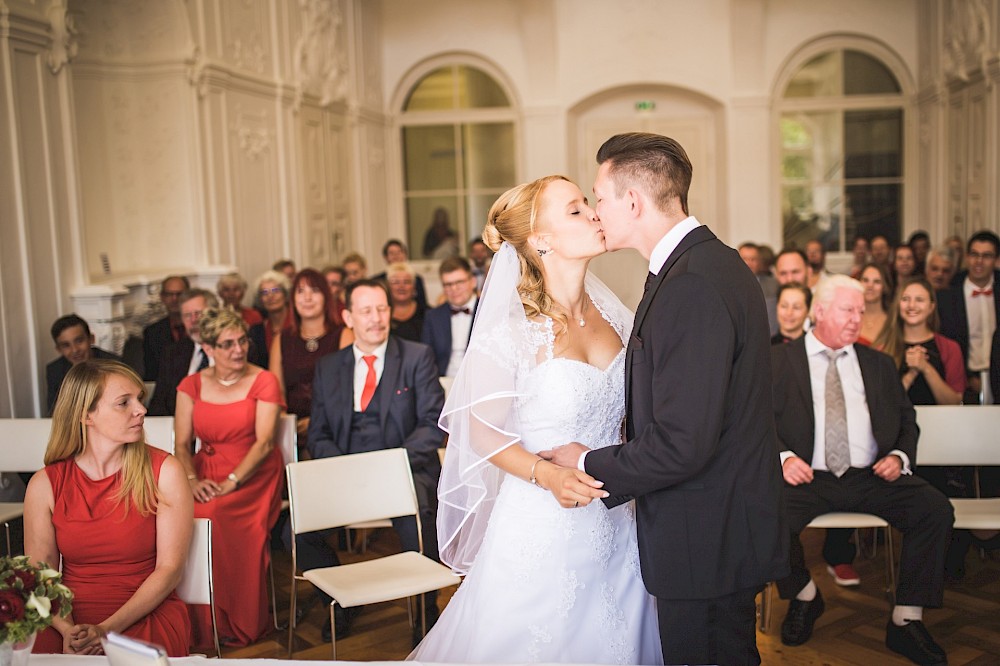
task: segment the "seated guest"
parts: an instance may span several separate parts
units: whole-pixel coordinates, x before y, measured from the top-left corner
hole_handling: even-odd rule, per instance
[[[475,290],[475,278],[467,261],[461,257],[452,257],[441,262],[439,270],[446,302],[439,306],[428,310],[425,316],[421,337],[422,342],[432,347],[438,367],[439,375],[454,377],[457,373],[469,341],[478,300]]]
[[[148,381],[155,381],[159,371],[159,364],[163,353],[168,345],[179,340],[185,336],[184,327],[180,317],[179,306],[179,298],[184,291],[191,289],[187,277],[174,275],[166,277],[162,282],[160,288],[160,298],[167,312],[167,316],[146,327],[143,331],[143,380]]]
[[[203,289],[186,290],[180,298],[181,317],[185,327],[186,336],[168,347],[160,364],[160,370],[148,412],[150,416],[173,416],[175,412],[177,385],[187,376],[209,366],[209,358],[201,349],[199,322],[202,313],[210,307],[214,308],[218,307],[218,301],[213,293]]]
[[[342,313],[344,308],[343,295],[344,289],[346,282],[346,274],[343,268],[339,266],[326,266],[321,272],[324,276],[328,285],[333,303],[334,303],[336,311],[336,317],[335,321],[339,324],[343,323]]]
[[[297,272],[295,263],[289,259],[278,259],[272,266],[272,270],[283,274],[290,281],[293,279]]]
[[[776,310],[778,286],[778,282],[769,272],[761,270],[762,260],[759,246],[750,242],[745,242],[738,246],[738,252],[741,258],[755,276],[763,294],[768,315],[770,331],[773,337],[779,334],[779,329]]]
[[[292,284],[293,326],[276,335],[271,347],[269,367],[278,379],[283,391],[288,413],[297,415],[298,445],[301,450],[307,447],[306,433],[309,423],[312,400],[312,386],[316,365],[321,358],[350,344],[354,340],[351,330],[334,322],[335,308],[324,277],[318,271],[306,268],[297,275]]]
[[[44,459],[46,467],[34,475],[28,487],[24,507],[25,551],[32,561],[58,566],[61,560],[64,584],[74,592],[71,615],[61,619],[54,612],[52,626],[38,634],[34,647],[35,653],[102,654],[100,638],[110,631],[162,645],[170,656],[187,656],[190,640],[190,626],[185,605],[174,592],[185,567],[192,531],[192,502],[181,465],[169,454],[144,442],[143,380],[129,367],[119,362],[100,359],[79,363],[68,372],[53,414],[52,429]]]
[[[293,317],[289,303],[289,292],[292,282],[283,273],[271,270],[264,273],[257,280],[255,307],[265,313],[265,320],[262,325],[254,326],[250,333],[250,338],[255,344],[262,339],[266,358],[276,333],[289,328],[292,324]]]
[[[868,257],[869,244],[867,239],[861,236],[859,236],[854,239],[852,246],[852,252],[853,262],[849,274],[853,279],[860,279],[861,272],[869,260]]]
[[[892,263],[892,249],[888,241],[884,236],[879,235],[871,238],[869,245],[871,257],[871,262],[883,267],[888,271]]]
[[[918,230],[912,233],[908,239],[907,244],[910,248],[914,258],[916,274],[923,274],[925,269],[927,256],[930,249],[930,237],[926,232]]]
[[[212,361],[211,366],[185,378],[178,387],[174,428],[176,457],[184,469],[195,504],[194,516],[213,520],[213,565],[217,621],[220,640],[229,645],[249,645],[269,631],[266,574],[270,555],[269,532],[276,521],[280,507],[283,463],[280,450],[273,445],[279,413],[284,403],[276,376],[247,361],[248,340],[246,324],[238,314],[227,309],[207,309],[200,320],[201,347]],[[211,645],[212,626],[209,606],[190,606],[195,646]],[[195,436],[203,442],[199,451],[192,456]]]
[[[480,293],[485,282],[491,262],[493,253],[481,238],[475,238],[469,242],[468,249],[468,258],[473,274],[476,278],[477,282],[476,291]]]
[[[893,265],[893,284],[898,287],[900,285],[911,277],[917,274],[916,269],[916,262],[912,249],[907,245],[899,245],[894,252]]]
[[[804,333],[812,300],[812,291],[804,285],[794,282],[790,282],[779,287],[777,294],[777,317],[779,325],[779,333],[771,338],[771,345],[786,343],[801,337]]]
[[[123,360],[116,355],[94,346],[95,339],[87,322],[76,314],[70,314],[59,318],[53,324],[50,330],[57,351],[62,356],[46,365],[47,399],[47,415],[51,416],[59,390],[66,375],[73,366],[93,358],[117,360]]]
[[[858,342],[869,347],[879,336],[887,323],[890,310],[893,292],[892,284],[885,268],[878,264],[872,263],[864,267],[859,280],[864,290],[864,297],[865,308]]]
[[[436,491],[441,469],[437,449],[443,444],[444,434],[436,425],[445,400],[431,350],[424,345],[389,335],[390,306],[385,283],[375,280],[362,280],[349,287],[346,293],[345,323],[356,333],[351,346],[324,358],[318,364],[313,387],[313,401],[309,433],[309,451],[314,459],[392,448],[405,448],[408,453],[419,506],[424,552],[428,557],[437,558],[436,520],[437,495]],[[319,531],[297,536],[298,562],[303,571],[338,564],[336,553],[329,544],[327,531]],[[404,550],[418,550],[419,542],[416,520],[408,516],[392,520]],[[428,628],[437,617],[436,593],[427,593],[425,597]],[[337,606],[337,635],[342,636],[351,617]],[[322,633],[323,640],[329,641],[331,633],[328,614]],[[321,593],[324,604],[328,605],[331,599]]]
[[[397,239],[391,239],[383,245],[382,254],[387,266],[399,263],[407,263],[409,260],[407,246]],[[425,287],[422,277],[413,272],[414,279],[415,299],[422,309],[426,309],[427,305]],[[387,270],[372,277],[384,281],[387,279]]]
[[[918,431],[914,410],[899,380],[896,367],[889,356],[857,344],[864,307],[863,286],[846,276],[833,276],[823,281],[814,298],[814,328],[799,340],[772,347],[774,408],[785,486],[784,501],[791,534],[790,575],[777,583],[782,598],[791,600],[781,631],[782,643],[793,646],[805,643],[811,636],[814,623],[824,610],[824,602],[807,569],[799,534],[813,518],[831,511],[867,512],[882,517],[903,534],[896,603],[887,626],[886,646],[919,664],[946,664],[945,651],[933,640],[922,621],[923,607],[939,607],[943,602],[944,559],[955,514],[946,497],[923,480],[910,474],[916,457]]]
[[[243,300],[248,285],[245,279],[238,273],[231,273],[221,277],[217,284],[217,292],[222,301],[223,305],[231,308],[242,315],[248,326],[252,326],[262,323],[263,319],[259,311],[253,308],[243,306]]]
[[[392,334],[402,338],[420,343],[426,307],[417,302],[415,287],[415,273],[408,263],[394,263],[387,268],[387,281],[391,298],[391,318],[390,322]]]
[[[832,274],[826,268],[826,248],[821,240],[813,239],[806,243],[805,248],[805,253],[809,267],[808,278],[808,287],[814,292],[820,280]]]
[[[932,249],[927,256],[925,268],[925,276],[935,291],[942,291],[949,287],[956,271],[956,265],[955,254],[952,248],[944,245]]]
[[[345,286],[348,286],[358,281],[367,277],[367,266],[365,258],[360,253],[351,253],[343,258],[342,265],[345,272]]]

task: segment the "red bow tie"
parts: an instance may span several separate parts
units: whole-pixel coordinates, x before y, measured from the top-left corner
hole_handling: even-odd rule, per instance
[[[972,297],[983,296],[993,296],[993,288],[986,288],[984,289],[974,289],[971,295]]]
[[[451,315],[456,315],[461,313],[463,314],[470,315],[471,311],[468,307],[463,308],[459,308],[451,307]]]

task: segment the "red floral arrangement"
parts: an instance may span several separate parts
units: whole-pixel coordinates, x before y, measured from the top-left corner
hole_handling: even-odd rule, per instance
[[[20,643],[26,640],[33,634],[51,626],[53,613],[65,618],[71,612],[73,593],[62,583],[61,573],[41,562],[36,566],[31,564],[27,556],[0,557],[0,642]]]

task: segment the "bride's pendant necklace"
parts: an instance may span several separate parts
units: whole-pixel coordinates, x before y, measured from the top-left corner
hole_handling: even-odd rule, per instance
[[[586,326],[585,317],[586,305],[586,301],[585,301],[579,317],[577,320],[578,325],[582,328]]]

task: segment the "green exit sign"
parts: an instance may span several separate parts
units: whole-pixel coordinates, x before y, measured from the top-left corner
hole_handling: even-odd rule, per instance
[[[650,100],[643,100],[635,102],[635,107],[636,111],[651,111],[655,110],[656,105],[654,101]]]

